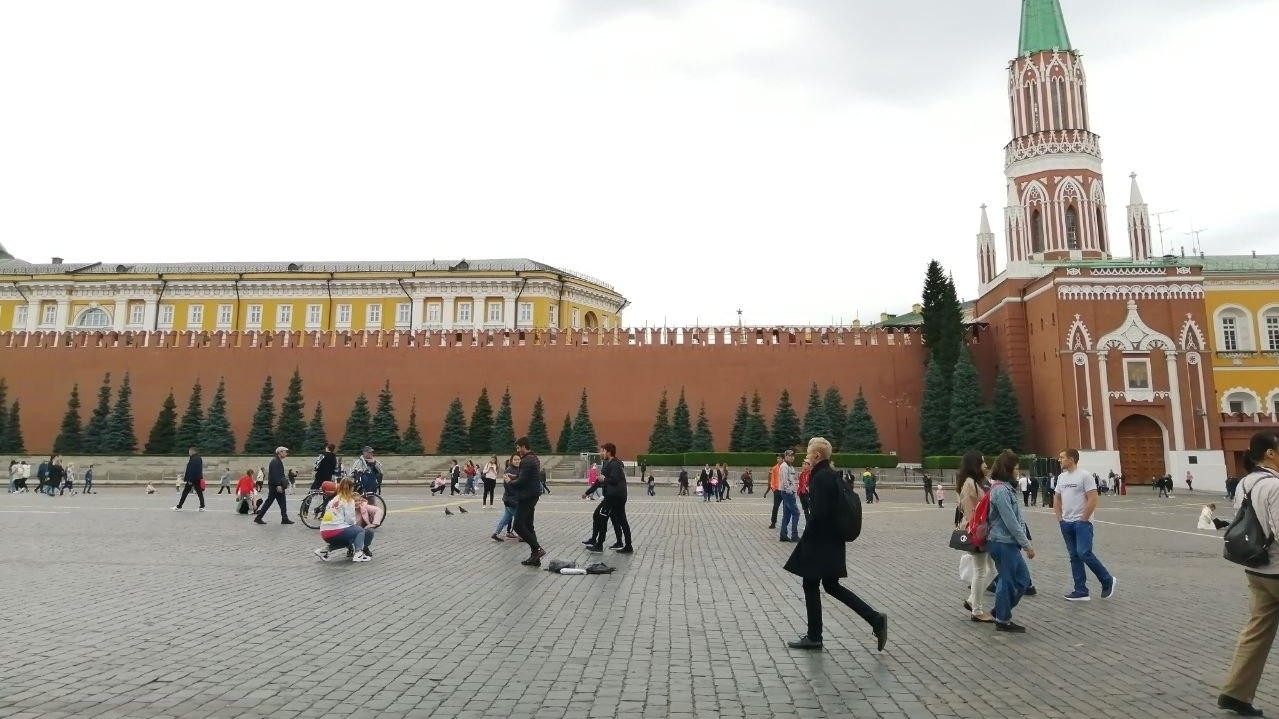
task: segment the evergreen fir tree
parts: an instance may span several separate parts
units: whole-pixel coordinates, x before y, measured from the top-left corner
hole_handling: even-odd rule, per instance
[[[671,441],[676,453],[685,453],[691,450],[693,435],[693,430],[690,410],[685,398],[685,391],[681,388],[679,399],[674,409],[671,425]]]
[[[542,399],[539,395],[534,404],[527,434],[531,448],[536,453],[549,455],[552,451],[548,428],[545,418],[545,411]]]
[[[411,403],[411,407],[408,422],[403,436],[400,442],[400,453],[406,455],[421,455],[425,454],[425,449],[422,436],[417,424],[416,405],[415,397]]]
[[[0,453],[9,454],[22,454],[26,452],[25,444],[21,428],[21,413],[19,401],[15,400],[11,406],[3,428],[3,435],[0,435]]]
[[[437,455],[464,455],[468,451],[469,437],[464,409],[460,399],[455,397],[449,406],[443,421],[441,432],[437,446]]]
[[[982,398],[982,392],[977,371],[972,361],[969,351],[960,345],[952,381],[951,402],[949,420],[951,431],[950,454],[960,455],[973,450],[982,451],[991,445],[990,432],[988,424],[989,415]]]
[[[104,375],[103,382],[98,391],[96,404],[83,433],[83,451],[87,453],[103,453],[102,440],[111,409],[110,402],[111,397],[110,372]]]
[[[319,454],[325,450],[327,443],[327,435],[324,424],[322,402],[317,401],[312,417],[306,428],[303,444],[304,450],[309,453]]]
[[[772,439],[778,450],[783,451],[797,447],[803,441],[799,418],[791,402],[788,390],[783,389],[775,411],[772,426]]]
[[[134,427],[134,419],[131,407],[131,388],[130,375],[126,372],[103,430],[101,444],[103,452],[114,454],[131,454],[137,450],[137,443]]]
[[[756,390],[752,396],[749,420],[746,426],[746,430],[743,435],[743,451],[771,451],[773,442],[770,432],[762,411],[762,402],[759,394]]]
[[[148,439],[144,447],[144,454],[171,454],[174,450],[177,431],[176,401],[172,391],[170,391],[163,402],[162,407],[149,434]]]
[[[492,433],[489,445],[489,452],[500,457],[503,454],[509,455],[513,450],[516,439],[513,421],[510,392],[508,387],[504,392],[497,412],[494,419]]]
[[[566,413],[562,427],[558,438],[556,442],[555,453],[561,455],[568,454],[573,431],[573,424],[570,415]]]
[[[587,391],[582,389],[578,411],[572,425],[568,449],[570,453],[597,452],[599,448],[594,427],[589,414]]]
[[[922,297],[922,323],[921,332],[930,357],[940,360],[943,376],[948,387],[958,356],[957,350],[963,338],[962,308],[958,300],[953,279],[946,274],[938,261],[934,260],[928,265]]]
[[[364,446],[369,445],[369,441],[372,430],[372,423],[368,400],[365,394],[361,392],[354,401],[352,409],[347,419],[344,433],[338,448],[341,452],[349,454],[359,454]]]
[[[203,453],[210,456],[229,455],[235,453],[236,441],[230,424],[227,406],[225,380],[220,378],[214,395],[209,405],[207,415],[204,419],[198,439],[194,444]]]
[[[305,451],[305,439],[306,429],[304,413],[303,383],[299,371],[295,369],[281,404],[279,417],[274,436],[276,443],[298,453]]]
[[[677,452],[671,434],[671,428],[667,395],[664,390],[658,405],[653,427],[650,434],[648,452],[654,454],[667,454]]]
[[[849,409],[844,403],[841,392],[835,387],[831,386],[825,392],[823,400],[823,407],[827,415],[830,434],[829,438],[835,450],[842,451],[843,443],[843,434]]]
[[[1015,387],[1006,369],[1001,368],[997,374],[990,414],[991,438],[995,449],[1008,448],[1020,453],[1023,448],[1025,428]]]
[[[82,451],[82,434],[83,430],[79,413],[81,405],[78,389],[78,384],[74,384],[68,400],[67,408],[60,427],[60,431],[53,444],[54,453],[65,454],[74,454]],[[0,390],[0,407],[3,407],[6,391]],[[3,435],[3,423],[0,423],[0,435]]]
[[[5,378],[0,377],[0,438],[4,437],[4,428],[7,421],[7,413],[5,408],[8,406],[7,399],[8,386]]]
[[[264,382],[259,399],[245,443],[245,453],[259,455],[264,454],[268,455],[272,454],[278,445],[275,441],[274,434],[275,415],[274,398],[274,391],[272,379],[268,374]]]
[[[863,390],[859,387],[858,393],[847,417],[843,434],[843,451],[853,453],[878,453],[883,452],[876,424],[870,412]]]
[[[736,411],[731,431],[729,452],[740,452],[747,451],[745,440],[750,420],[750,413],[746,395],[742,394]]]
[[[813,382],[810,388],[802,430],[802,441],[806,442],[815,437],[821,437],[830,441],[831,429],[829,418],[822,400],[822,396],[817,383]]]
[[[487,453],[491,449],[494,421],[493,408],[487,392],[487,388],[483,387],[476,401],[471,417],[469,426],[468,451],[475,454]]]
[[[923,394],[920,411],[920,433],[923,456],[935,456],[948,454],[951,448],[950,407],[951,403],[949,384],[943,374],[942,361],[934,359],[929,361],[924,379]]]
[[[706,414],[705,403],[701,403],[695,429],[692,440],[690,451],[695,452],[714,452],[714,444],[713,435],[710,428],[710,424]]]
[[[374,447],[377,452],[394,454],[400,452],[400,445],[401,441],[398,424],[394,414],[393,397],[388,380],[379,392],[377,406],[371,422],[368,444]]]
[[[200,444],[203,433],[204,417],[202,403],[202,386],[198,379],[192,388],[187,406],[175,433],[171,447],[164,452],[183,454],[192,446],[196,446],[203,452],[209,451]]]

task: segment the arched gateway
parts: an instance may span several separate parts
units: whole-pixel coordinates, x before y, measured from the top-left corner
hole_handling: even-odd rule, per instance
[[[1127,484],[1150,484],[1152,478],[1162,476],[1166,473],[1163,431],[1159,424],[1146,415],[1136,414],[1126,418],[1117,426],[1117,441],[1120,458],[1122,476]]]

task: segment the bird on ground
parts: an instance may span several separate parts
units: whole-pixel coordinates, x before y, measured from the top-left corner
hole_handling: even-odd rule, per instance
[[[444,511],[445,515],[450,516],[452,516],[452,512],[446,507]]]
[[[469,512],[463,507],[459,506],[459,511],[464,514]]]

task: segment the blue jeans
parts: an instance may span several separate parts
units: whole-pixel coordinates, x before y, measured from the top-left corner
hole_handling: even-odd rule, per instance
[[[1031,582],[1029,571],[1018,544],[988,541],[986,548],[996,567],[998,574],[995,603],[992,614],[997,623],[1009,623],[1012,618],[1012,609],[1016,607]]]
[[[795,494],[781,491],[782,503],[781,538],[786,538],[788,525],[790,529],[790,538],[798,539],[798,523],[799,513]]]
[[[504,504],[504,511],[495,528],[494,535],[504,530],[509,533],[512,529],[512,525],[514,517],[515,507],[511,505]]]
[[[1094,573],[1101,584],[1103,591],[1110,587],[1113,581],[1113,577],[1093,552],[1094,528],[1092,522],[1081,521],[1060,521],[1060,527],[1069,556],[1075,592],[1088,593],[1085,565]]]
[[[374,531],[357,525],[352,525],[343,529],[339,535],[327,540],[330,550],[340,549],[346,547],[358,552],[362,552],[372,543],[374,536]]]

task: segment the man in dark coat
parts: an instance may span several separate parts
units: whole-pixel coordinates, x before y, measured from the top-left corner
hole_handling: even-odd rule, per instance
[[[588,487],[582,498],[589,496],[599,485],[603,485],[603,499],[596,507],[593,517],[593,531],[591,539],[587,543],[588,550],[597,552],[603,550],[602,543],[607,535],[607,524],[611,519],[616,536],[616,542],[610,548],[622,553],[633,553],[630,526],[625,513],[627,491],[624,465],[616,455],[616,446],[612,443],[604,443],[600,447],[604,459],[599,478]]]
[[[273,458],[268,466],[267,482],[268,486],[268,496],[266,501],[262,503],[256,514],[254,522],[258,524],[265,524],[263,517],[272,504],[277,502],[281,513],[281,523],[286,525],[295,523],[287,516],[286,497],[286,491],[289,485],[283,459],[289,452],[288,448],[281,446],[276,448]]]
[[[851,608],[870,625],[877,640],[878,650],[882,651],[887,642],[887,614],[876,611],[854,593],[839,583],[839,579],[848,576],[845,559],[845,543],[838,530],[835,513],[843,500],[838,482],[843,481],[839,472],[830,465],[832,446],[824,438],[813,438],[808,445],[808,458],[812,465],[809,487],[811,516],[784,569],[802,578],[808,619],[808,632],[787,646],[799,649],[819,649],[823,647],[821,605],[819,587]]]
[[[542,485],[540,479],[540,461],[531,449],[530,443],[527,437],[522,437],[516,441],[516,451],[521,457],[516,479],[511,483],[510,490],[516,504],[513,526],[514,531],[530,548],[530,557],[520,563],[527,566],[540,566],[540,560],[546,553],[538,542],[533,525],[535,508],[542,491]]]
[[[181,510],[186,499],[190,492],[194,490],[199,500],[199,511],[205,511],[205,500],[203,490],[199,483],[203,480],[203,470],[202,459],[195,447],[190,447],[188,460],[183,479],[184,485],[179,501],[173,510]]]

